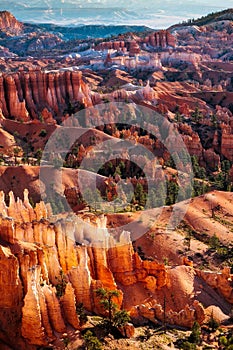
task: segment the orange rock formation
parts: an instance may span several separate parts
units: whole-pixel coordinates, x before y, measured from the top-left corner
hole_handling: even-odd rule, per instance
[[[174,273],[168,272],[164,265],[153,261],[142,260],[134,251],[131,243],[129,233],[122,232],[118,242],[110,236],[106,227],[106,218],[95,219],[94,227],[89,218],[82,218],[75,216],[60,219],[51,215],[50,207],[42,202],[37,204],[33,210],[28,199],[28,191],[24,190],[24,201],[19,199],[15,200],[13,193],[9,193],[9,206],[5,204],[4,195],[1,191],[0,204],[1,215],[0,222],[0,233],[1,243],[0,247],[1,297],[0,305],[5,318],[2,327],[5,333],[0,332],[0,337],[7,343],[13,346],[17,343],[18,349],[33,349],[33,345],[46,345],[56,337],[54,332],[63,333],[68,325],[78,330],[79,322],[75,309],[78,302],[82,302],[87,310],[99,313],[103,312],[95,292],[95,288],[119,289],[120,295],[115,301],[121,308],[122,302],[127,304],[133,318],[140,316],[150,319],[154,318],[161,320],[163,316],[163,309],[156,299],[152,299],[148,305],[140,302],[137,306],[129,300],[134,296],[124,295],[124,290],[131,287],[140,289],[146,300],[148,293],[154,295],[165,288],[168,294],[172,286]],[[202,323],[204,316],[204,310],[199,301],[195,300],[188,304],[181,304],[179,309],[168,308],[166,316],[170,323],[190,327],[195,319]],[[207,282],[215,288],[222,280],[220,291],[231,303],[232,297],[232,286],[224,287],[224,281],[232,279],[228,272],[218,276],[219,279]],[[56,287],[61,281],[61,270],[66,282],[65,290],[62,296],[57,295]],[[189,279],[195,275],[193,267],[183,267]],[[16,336],[11,340],[12,323],[17,330]],[[209,280],[208,276],[202,275],[203,280]],[[77,246],[74,242],[80,242]],[[86,245],[81,244],[86,241]]]

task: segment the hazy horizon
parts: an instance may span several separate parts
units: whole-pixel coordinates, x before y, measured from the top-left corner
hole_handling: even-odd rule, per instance
[[[26,22],[37,23],[51,23],[63,25],[95,24],[116,25],[120,24],[131,25],[145,25],[154,28],[165,28],[171,25],[191,18],[195,18],[214,12],[232,7],[232,0],[225,0],[224,6],[220,6],[218,0],[185,0],[146,0],[142,1],[130,0],[118,0],[117,5],[111,0],[62,0],[58,1],[54,0],[23,0],[20,2],[13,0],[9,1],[5,0],[1,0],[0,6],[0,10],[9,10],[19,20]]]

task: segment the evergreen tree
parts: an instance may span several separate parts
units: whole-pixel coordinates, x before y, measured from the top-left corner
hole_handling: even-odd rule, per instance
[[[114,297],[118,297],[120,293],[116,290],[109,290],[102,288],[100,288],[96,290],[96,294],[100,297],[100,303],[106,311],[107,313],[107,320],[102,324],[106,325],[108,330],[112,327],[121,327],[128,323],[130,319],[130,317],[126,311],[124,310],[118,310],[118,306],[117,305],[113,300]]]
[[[40,148],[36,151],[35,156],[37,159],[37,164],[41,164],[40,163],[42,156],[43,153],[42,148],[41,150]]]
[[[191,334],[190,335],[188,340],[192,343],[197,344],[197,345],[201,344],[201,329],[199,324],[196,320],[193,325]]]
[[[176,182],[172,181],[168,181],[167,184],[167,196],[166,203],[167,205],[171,205],[175,203],[176,201],[179,190],[179,187]]]
[[[117,175],[121,176],[122,175],[121,171],[120,166],[117,166],[114,173],[114,177]]]
[[[215,319],[213,315],[213,311],[212,310],[211,317],[209,320],[208,325],[211,331],[214,332],[218,329],[219,325],[219,324]]]
[[[203,115],[200,111],[198,107],[196,107],[194,112],[192,114],[192,120],[197,123],[199,123],[202,118],[203,120]]]
[[[105,310],[107,311],[108,315],[108,320],[110,325],[114,324],[113,323],[113,316],[117,308],[117,305],[113,300],[114,297],[118,297],[119,296],[119,292],[116,290],[109,290],[102,288],[98,288],[96,291],[96,295],[100,297],[100,302]]]
[[[147,195],[143,188],[143,186],[139,183],[137,183],[135,190],[135,198],[138,204],[142,206],[145,206],[147,198]]]
[[[14,147],[13,151],[14,155],[14,160],[16,166],[17,164],[17,158],[21,150],[19,147]]]

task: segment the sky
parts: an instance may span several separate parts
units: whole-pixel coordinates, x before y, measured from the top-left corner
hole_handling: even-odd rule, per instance
[[[111,0],[18,0],[0,0],[0,10],[7,10],[13,13],[18,20],[36,23],[52,23],[68,25],[93,24],[125,24],[146,25],[153,28],[165,28],[173,24],[192,18],[197,18],[206,14],[224,9],[233,7],[233,0],[226,0],[222,1],[216,0],[119,0],[115,1]]]

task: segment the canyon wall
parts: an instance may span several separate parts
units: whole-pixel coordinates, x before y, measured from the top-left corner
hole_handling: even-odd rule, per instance
[[[53,118],[60,118],[65,114],[74,113],[75,104],[79,103],[86,107],[91,106],[92,102],[89,89],[82,79],[82,73],[78,71],[55,71],[47,72],[37,69],[26,72],[20,71],[16,73],[0,75],[0,108],[4,117],[21,121],[26,122],[32,119],[42,118],[47,122],[53,122]]]

